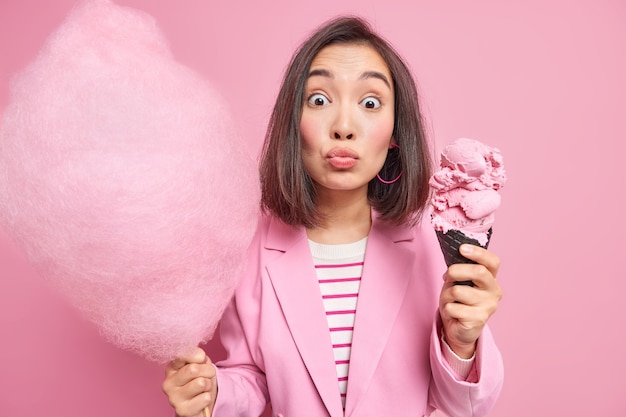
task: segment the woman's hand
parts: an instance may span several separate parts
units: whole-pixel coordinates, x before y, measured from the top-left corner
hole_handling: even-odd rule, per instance
[[[167,396],[178,417],[205,417],[204,409],[207,408],[211,417],[218,390],[217,384],[216,371],[210,359],[201,348],[197,348],[190,355],[171,361],[165,368],[166,377],[162,386],[163,391]]]
[[[461,358],[470,358],[474,354],[477,340],[492,314],[497,310],[498,304],[502,296],[502,291],[496,280],[496,276],[500,265],[500,260],[496,255],[481,247],[465,244],[460,247],[462,255],[478,263],[478,264],[452,264],[443,276],[445,282],[440,295],[439,311],[442,320],[445,339],[453,351]],[[472,281],[474,286],[454,284],[460,281]]]

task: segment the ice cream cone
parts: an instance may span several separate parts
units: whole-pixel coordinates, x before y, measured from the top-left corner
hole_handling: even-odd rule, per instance
[[[465,243],[480,246],[486,249],[488,246],[492,232],[492,228],[490,228],[487,233],[488,236],[486,244],[482,245],[475,239],[468,237],[460,231],[452,229],[447,231],[446,233],[437,230],[436,232],[442,252],[444,256],[447,266],[459,263],[475,263],[475,262],[466,258],[460,254],[459,249],[460,245]]]

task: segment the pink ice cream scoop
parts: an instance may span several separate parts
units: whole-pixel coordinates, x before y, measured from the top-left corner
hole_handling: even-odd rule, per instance
[[[502,156],[497,148],[490,147],[476,140],[465,138],[459,138],[444,148],[441,155],[440,168],[430,179],[430,184],[434,192],[431,202],[432,206],[431,220],[436,231],[446,233],[452,230],[460,232],[467,237],[475,240],[482,246],[486,246],[488,242],[494,220],[494,212],[499,208],[501,201],[499,190],[504,184],[506,180]]]

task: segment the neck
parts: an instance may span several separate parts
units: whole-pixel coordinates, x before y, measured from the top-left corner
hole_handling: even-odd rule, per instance
[[[362,193],[354,193],[343,191],[330,193],[318,194],[318,206],[324,217],[323,224],[315,228],[307,229],[307,234],[310,239],[318,243],[327,244],[342,244],[355,242],[367,236],[371,227],[371,207],[367,199],[367,195]]]

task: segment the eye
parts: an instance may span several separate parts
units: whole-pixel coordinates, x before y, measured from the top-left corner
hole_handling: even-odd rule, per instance
[[[323,106],[329,104],[329,100],[327,97],[320,93],[316,93],[311,95],[308,99],[308,103],[313,106]]]
[[[368,109],[376,109],[380,107],[381,105],[381,101],[374,97],[366,97],[368,98],[363,99],[360,104],[364,107]]]

